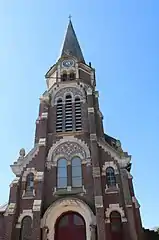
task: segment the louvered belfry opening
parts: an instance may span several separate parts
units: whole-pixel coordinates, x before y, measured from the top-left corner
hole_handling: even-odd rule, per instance
[[[56,112],[56,132],[62,132],[63,128],[63,106],[62,99],[60,99],[57,101]]]
[[[80,98],[76,98],[75,101],[75,127],[76,131],[81,131],[82,127],[81,111],[81,103]]]
[[[72,114],[73,113],[72,110],[72,99],[71,95],[67,95],[65,101],[65,131],[72,131],[73,129]]]
[[[81,131],[82,129],[82,110],[80,97],[76,97],[74,101],[73,100],[71,94],[67,94],[64,100],[61,99],[57,100],[56,111],[56,132],[62,132],[77,131]]]

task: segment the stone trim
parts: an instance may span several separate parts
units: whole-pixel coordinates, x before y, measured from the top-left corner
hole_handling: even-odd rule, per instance
[[[121,217],[121,221],[123,222],[127,222],[127,220],[125,216],[125,214],[122,206],[121,208],[119,205],[119,203],[115,204],[109,204],[109,206],[106,210],[105,212],[106,218],[106,223],[110,223],[110,216],[113,211],[116,211],[120,213]]]
[[[95,196],[95,207],[98,208],[102,208],[103,206],[103,196]]]
[[[119,172],[117,166],[114,162],[115,161],[108,161],[110,162],[105,162],[102,168],[102,176],[106,176],[106,170],[108,167],[112,167],[114,170],[115,174],[119,174]]]
[[[84,89],[77,84],[78,83],[73,81],[69,83],[69,87],[68,88],[68,84],[64,83],[63,83],[58,86],[59,85],[54,86],[52,94],[52,98],[51,103],[52,106],[56,105],[57,101],[57,99],[61,98],[63,102],[65,102],[65,98],[66,94],[71,94],[73,103],[74,101],[77,96],[80,97],[81,101],[81,102],[85,102],[86,101],[86,97],[85,94]]]
[[[89,87],[87,90],[87,95],[92,95],[93,91],[92,92],[92,88]]]
[[[34,199],[35,197],[35,189],[33,189],[32,195],[27,196],[26,194],[26,190],[23,190],[22,197],[22,199]]]
[[[12,182],[11,181],[10,188],[14,187],[12,186],[19,183],[19,181],[20,177],[16,177]]]
[[[46,227],[44,226],[48,227],[49,231],[48,235],[47,236],[48,240],[54,240],[55,238],[55,225],[57,220],[61,215],[62,214],[69,211],[77,212],[78,213],[84,218],[86,226],[86,240],[91,240],[91,230],[90,226],[92,225],[96,225],[96,218],[91,209],[85,202],[81,200],[76,198],[69,197],[67,198],[60,199],[54,202],[46,211],[41,221],[41,228]]]
[[[44,103],[49,104],[50,100],[49,96],[41,96],[40,99],[40,103]]]
[[[19,223],[17,223],[15,227],[19,229],[21,228],[21,224]]]
[[[74,137],[75,136],[64,136],[63,138],[58,141],[54,144],[52,146],[50,149],[48,154],[46,166],[47,166],[49,170],[51,166],[57,166],[57,160],[62,157],[65,157],[69,162],[73,157],[78,156],[81,160],[83,165],[84,164],[86,163],[90,164],[90,151],[86,143],[83,141]],[[67,151],[64,150],[67,149]]]
[[[18,222],[19,227],[17,228],[21,228],[21,225],[23,218],[28,216],[32,218],[33,221],[33,214],[32,209],[24,209],[22,213],[19,215]]]
[[[116,186],[111,189],[111,187],[108,187],[107,183],[105,189],[105,194],[115,194],[119,193],[120,188],[119,190],[119,184],[116,183]]]
[[[94,113],[94,108],[92,107],[88,107],[88,113]]]
[[[113,158],[117,161],[120,167],[125,167],[129,164],[131,160],[131,156],[129,154],[126,158],[125,156],[120,156],[120,154],[110,146],[103,140],[98,140],[98,142],[97,142],[99,147],[100,147]]]
[[[93,142],[93,140],[97,141],[97,137],[96,133],[91,133],[90,136],[90,140],[92,140]]]
[[[48,112],[44,112],[42,113],[40,118],[43,119],[47,119],[48,117]]]
[[[41,210],[41,204],[42,200],[34,200],[33,207],[33,212],[36,212]]]
[[[27,178],[28,174],[33,173],[34,175],[34,181],[43,181],[44,173],[44,172],[37,171],[35,168],[27,168],[24,172],[22,178],[22,182],[25,182]]]
[[[20,156],[14,164],[10,166],[14,174],[17,176],[21,175],[21,174],[23,170],[26,166],[27,164],[28,166],[29,162],[31,162],[34,157],[35,159],[36,154],[37,155],[39,151],[39,147],[40,146],[36,145],[35,146],[28,154],[23,157]]]
[[[45,146],[46,144],[46,138],[40,138],[39,141],[38,145],[41,146]]]
[[[6,210],[4,214],[4,216],[13,215],[14,215],[16,207],[16,203],[9,203],[9,205],[8,205]]]
[[[100,177],[101,176],[100,171],[100,167],[93,167],[93,178]]]

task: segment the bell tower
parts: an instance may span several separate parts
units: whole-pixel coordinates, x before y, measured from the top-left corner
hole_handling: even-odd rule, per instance
[[[29,240],[63,240],[61,239],[78,240],[138,240],[142,239],[142,228],[139,208],[139,204],[135,196],[133,187],[131,171],[131,157],[127,152],[123,151],[120,140],[114,138],[105,133],[103,127],[103,116],[100,110],[98,99],[99,95],[96,86],[95,70],[91,65],[86,63],[72,24],[70,19],[58,61],[49,69],[45,76],[47,85],[47,89],[40,98],[39,113],[36,123],[35,140],[33,148],[26,154],[24,149],[21,148],[19,158],[10,166],[16,177],[10,185],[10,195],[8,204],[0,208],[0,224],[3,228],[0,227],[0,240],[23,240],[27,238]]]

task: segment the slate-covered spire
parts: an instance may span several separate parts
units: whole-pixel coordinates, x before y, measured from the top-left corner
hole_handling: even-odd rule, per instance
[[[61,57],[64,56],[71,55],[77,58],[79,62],[85,62],[84,59],[79,43],[74,30],[71,19],[70,18],[66,33],[64,40],[63,47],[62,45]]]

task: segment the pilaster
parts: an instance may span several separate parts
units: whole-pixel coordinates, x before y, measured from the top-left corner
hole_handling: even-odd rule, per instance
[[[93,175],[94,187],[94,191],[95,205],[96,211],[97,229],[98,239],[106,239],[105,224],[105,218],[103,201],[103,197],[101,185],[101,176],[99,162],[98,149],[96,135],[95,115],[95,111],[94,106],[93,96],[91,91],[89,91],[87,92],[88,100],[88,118],[89,122],[90,138],[91,155],[92,161]]]

